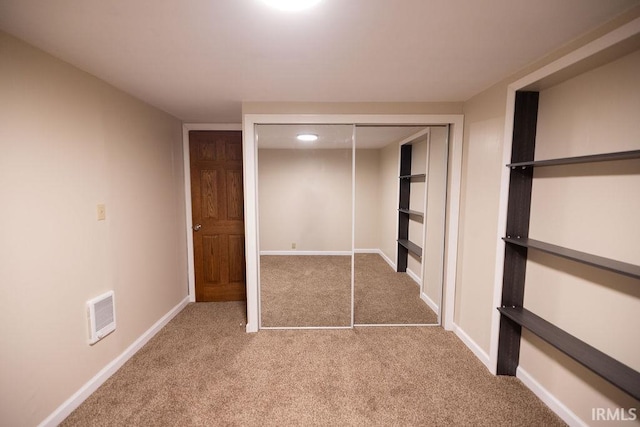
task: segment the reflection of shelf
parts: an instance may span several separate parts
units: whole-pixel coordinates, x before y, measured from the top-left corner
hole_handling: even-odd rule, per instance
[[[408,209],[399,209],[399,212],[410,215],[411,216],[417,216],[421,218],[425,217],[423,216],[425,215],[421,212]]]
[[[521,307],[517,308],[509,308],[503,307],[498,309],[503,315],[530,331],[548,343],[610,382],[635,398],[640,400],[640,373],[614,359],[597,349],[571,335],[531,312]]]
[[[629,151],[609,153],[593,155],[582,156],[563,158],[544,160],[512,163],[507,165],[507,166],[512,168],[534,166],[540,167],[572,164],[587,163],[621,160],[637,159],[640,158],[640,150],[632,150],[634,151]]]
[[[412,242],[406,239],[400,239],[399,238],[398,243],[405,248],[411,253],[419,257],[422,257],[422,250],[419,246]]]
[[[412,174],[408,175],[402,175],[398,178],[403,179],[408,179],[417,181],[426,179],[426,174]]]
[[[635,265],[614,260],[570,249],[559,246],[528,238],[503,238],[504,241],[508,243],[535,249],[575,261],[606,270],[636,278],[640,278],[640,266]]]

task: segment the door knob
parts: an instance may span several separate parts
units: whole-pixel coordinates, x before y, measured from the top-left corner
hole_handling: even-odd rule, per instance
[[[201,224],[197,224],[193,226],[193,230],[197,232],[198,231],[201,229],[202,225]]]

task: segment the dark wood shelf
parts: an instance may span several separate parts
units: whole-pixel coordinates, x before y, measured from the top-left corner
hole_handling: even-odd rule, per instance
[[[508,237],[502,239],[508,243],[538,250],[568,259],[592,266],[635,278],[640,278],[640,266],[622,262],[611,259],[574,250],[551,244],[528,238],[512,238]]]
[[[422,256],[422,248],[414,243],[406,239],[399,239],[398,242],[401,246],[405,247],[409,252],[421,258]]]
[[[519,325],[527,329],[548,343],[602,377],[611,383],[640,401],[640,373],[625,365],[586,343],[571,335],[547,321],[522,307],[513,308],[503,307],[498,309],[502,314]]]
[[[426,179],[426,174],[413,174],[409,175],[402,175],[398,177],[401,179],[420,180],[422,180]]]
[[[573,164],[589,163],[621,160],[640,159],[640,150],[635,150],[631,151],[617,152],[610,153],[563,158],[533,161],[511,163],[506,166],[509,167],[514,168],[521,167],[525,168],[532,166],[536,167],[553,166]]]
[[[417,216],[421,218],[425,217],[423,216],[425,215],[421,212],[408,209],[401,209],[403,208],[397,210],[402,213],[407,214],[411,216]]]

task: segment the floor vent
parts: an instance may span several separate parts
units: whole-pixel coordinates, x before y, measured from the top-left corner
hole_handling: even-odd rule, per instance
[[[87,302],[89,321],[89,335],[90,333],[89,343],[94,344],[116,329],[116,324],[115,313],[114,294],[113,290],[108,292],[90,300]]]

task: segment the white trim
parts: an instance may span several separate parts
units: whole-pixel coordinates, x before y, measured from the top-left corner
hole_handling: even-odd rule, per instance
[[[354,324],[354,327],[439,327],[440,325],[436,323],[429,323],[427,324],[418,323],[414,324]]]
[[[261,327],[260,330],[349,330],[353,329],[352,326],[299,326],[295,327]]]
[[[421,279],[419,276],[409,269],[407,267],[406,273],[420,288],[421,289],[422,280]]]
[[[381,250],[379,250],[378,254],[385,260],[394,271],[397,269],[397,265]]]
[[[359,254],[381,254],[381,250],[379,249],[356,249],[358,248],[354,249],[354,253]]]
[[[352,127],[352,135],[351,139],[352,149],[352,184],[351,188],[352,192],[351,198],[352,210],[351,233],[352,233],[351,252],[351,318],[350,325],[352,329],[355,322],[355,252],[354,252],[356,236],[355,230],[356,218],[356,129],[355,123]]]
[[[257,194],[255,124],[289,124],[306,123],[310,124],[389,125],[450,125],[453,144],[450,152],[451,174],[449,190],[451,194],[447,199],[447,206],[450,216],[446,232],[447,246],[447,261],[444,285],[445,298],[443,304],[445,311],[444,328],[450,330],[453,326],[453,315],[455,299],[458,227],[459,217],[460,182],[462,157],[462,137],[464,116],[460,114],[412,114],[408,115],[362,114],[244,114],[243,119],[244,187],[245,207],[245,224],[247,291],[247,332],[256,332],[259,326],[258,241],[257,224]]]
[[[435,313],[439,313],[439,309],[438,304],[433,301],[426,293],[422,292],[420,293],[420,297]]]
[[[255,122],[244,121],[243,126],[243,175],[244,197],[245,239],[246,290],[247,300],[247,318],[246,333],[257,332],[261,325],[260,316],[260,303],[259,280],[260,275],[259,264],[259,236],[257,206],[258,195],[257,164],[258,148],[255,142]]]
[[[474,354],[487,368],[487,369],[491,371],[490,362],[490,358],[488,354],[465,332],[455,323],[453,326],[453,331],[456,335]]]
[[[183,152],[184,185],[185,197],[186,231],[187,247],[188,287],[189,298],[191,302],[195,302],[195,272],[193,238],[192,228],[193,224],[192,219],[192,204],[191,191],[190,168],[190,159],[188,134],[190,130],[213,130],[224,131],[228,130],[237,131],[242,131],[242,124],[205,124],[183,123],[182,130]]]
[[[535,395],[567,424],[572,427],[586,427],[589,425],[581,419],[555,396],[551,393],[538,382],[528,373],[519,366],[516,371],[516,377],[521,380],[523,384],[531,390]]]
[[[515,92],[585,59],[595,55],[606,49],[640,33],[640,18],[636,18],[616,29],[533,72],[508,85],[507,92],[507,101],[505,119],[503,150],[503,164],[509,164],[511,155],[513,126],[513,117],[515,105]],[[506,229],[506,216],[509,186],[509,169],[504,166],[501,178],[501,183],[496,244],[496,258],[493,302],[495,307],[499,307],[501,303],[502,283],[503,279],[504,245],[502,238]],[[497,370],[497,362],[500,315],[495,309],[492,315],[490,350],[490,371],[495,374]]]
[[[324,255],[329,256],[348,256],[352,255],[352,251],[294,251],[267,251],[260,251],[259,253],[260,255],[277,256],[320,256]]]
[[[454,326],[454,315],[456,284],[460,209],[463,141],[463,115],[458,120],[449,122],[448,139],[449,143],[448,154],[450,165],[448,169],[448,180],[450,184],[446,202],[448,214],[446,218],[445,237],[446,264],[443,287],[444,297],[442,303],[442,311],[439,315],[442,319],[442,312],[444,312],[444,319],[442,323],[445,330],[452,330]]]
[[[422,223],[422,241],[420,246],[422,249],[422,254],[420,266],[420,280],[416,281],[419,287],[419,294],[424,293],[424,282],[426,267],[426,259],[427,235],[427,227],[428,217],[427,206],[429,194],[430,167],[431,145],[431,132],[430,129],[427,135],[425,169],[424,196],[422,210],[423,214]],[[441,324],[441,319],[438,312],[436,310],[437,319],[437,323]],[[440,292],[442,293],[444,288],[444,284],[441,280],[441,288]],[[447,181],[445,178],[445,195],[447,191]],[[444,240],[442,243],[443,256],[444,258]],[[410,273],[408,269],[406,273]],[[444,208],[446,209],[446,203]],[[444,265],[442,267],[444,270]]]
[[[122,353],[110,362],[76,392],[63,403],[43,421],[39,425],[39,427],[53,427],[58,425],[78,407],[138,351],[187,305],[190,301],[189,296],[187,296],[154,324],[135,341]]]

